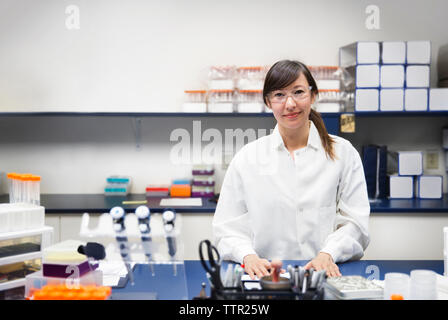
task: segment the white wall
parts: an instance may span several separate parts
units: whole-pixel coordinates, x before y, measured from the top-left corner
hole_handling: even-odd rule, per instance
[[[259,1],[178,0],[164,1],[75,0],[71,1],[52,1],[0,0],[0,111],[180,111],[184,89],[205,88],[207,69],[210,65],[269,65],[282,58],[299,59],[310,65],[337,65],[338,47],[360,40],[432,40],[431,85],[436,86],[436,60],[439,47],[446,43],[448,2],[443,0],[423,1],[394,0],[286,1],[263,0]],[[0,172],[29,172],[42,175],[42,193],[101,193],[106,176],[115,173],[131,175],[134,180],[133,193],[142,193],[148,183],[168,183],[171,179],[189,175],[191,166],[175,166],[169,161],[170,133],[178,127],[191,131],[193,118],[143,118],[141,150],[136,149],[132,117],[0,117]],[[417,149],[440,148],[440,130],[446,119],[427,119],[387,120],[378,118],[357,120],[357,135],[343,135],[351,140],[359,150],[361,144],[372,143],[389,144],[395,148]],[[272,129],[274,121],[268,118],[201,118],[202,128],[235,129],[259,128]],[[380,30],[365,29],[366,7],[372,3],[380,8]],[[418,218],[432,244],[440,240],[434,226],[446,222],[422,215]],[[67,30],[65,8],[73,4],[80,8],[80,30]],[[385,217],[371,224],[376,244],[387,235],[382,223],[389,224]],[[405,241],[413,241],[411,230],[418,224],[411,218],[400,220]],[[397,254],[392,246],[382,245],[371,255],[389,257]],[[416,247],[415,256],[427,258],[425,247]],[[218,186],[224,171],[218,168]],[[0,187],[5,192],[4,175]],[[437,172],[444,173],[442,165]]]

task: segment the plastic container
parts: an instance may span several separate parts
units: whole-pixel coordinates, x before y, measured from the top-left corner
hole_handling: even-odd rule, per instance
[[[184,102],[182,106],[182,111],[184,112],[199,113],[206,112],[207,110],[207,94],[206,90],[186,90],[185,93],[185,98]]]
[[[38,205],[40,205],[40,185],[41,177],[39,176],[34,175],[30,177],[31,183],[31,198],[30,200],[31,204]]]
[[[402,273],[385,273],[384,294],[384,300],[409,300],[410,284],[410,279],[409,275]]]
[[[44,207],[30,204],[22,203],[6,203],[4,204],[0,204],[0,232],[11,232],[39,228],[44,226],[45,216],[45,211]]]
[[[149,197],[168,197],[169,195],[169,186],[167,185],[149,185],[146,189],[146,196]]]
[[[12,172],[7,174],[8,182],[9,198],[9,202],[11,203],[15,203],[16,201],[15,189],[16,179],[17,173]]]
[[[83,287],[91,286],[92,288],[102,286],[102,280],[103,276],[101,270],[95,270],[84,275],[78,278],[69,278],[47,277],[43,276],[42,271],[38,271],[26,276],[25,289],[25,297],[28,299],[33,299],[35,292],[42,289],[46,286],[50,285],[55,286],[60,286],[59,289],[63,289],[68,290],[72,289],[79,290]],[[71,295],[68,295],[67,299],[71,297]],[[40,299],[39,296],[36,300]]]
[[[437,300],[437,280],[436,273],[430,270],[413,270],[410,274],[410,299],[415,300]]]
[[[213,197],[214,195],[214,188],[212,187],[196,186],[192,186],[191,191],[191,196],[194,197]]]
[[[239,90],[237,98],[237,112],[244,113],[259,113],[264,112],[264,104],[262,94],[262,90]]]
[[[215,181],[214,176],[210,175],[199,175],[193,177],[193,181],[192,185],[194,186],[211,187],[215,186]]]
[[[234,91],[230,89],[220,89],[218,90],[211,90],[209,91],[208,112],[221,113],[232,113],[234,110],[233,103],[234,95]]]
[[[265,76],[266,76],[267,68],[262,66],[251,66],[247,67],[241,67],[237,68],[237,73],[236,71],[237,79],[237,88],[241,90],[262,90],[263,88]]]
[[[192,175],[196,176],[199,175],[213,175],[214,173],[214,166],[212,165],[205,165],[197,164],[199,165],[194,165],[192,171]]]
[[[109,176],[106,180],[107,184],[104,190],[104,194],[107,196],[125,196],[130,192],[131,184],[132,182],[130,177],[126,176],[112,175],[113,176]]]
[[[210,66],[208,77],[209,81],[209,90],[233,90],[235,85],[234,86],[234,82],[235,74],[236,70],[234,66]]]
[[[331,90],[319,90],[315,107],[316,111],[321,112],[341,112],[344,108],[345,94],[338,89],[333,89]]]
[[[174,184],[171,186],[170,193],[171,197],[190,197],[191,195],[191,185],[184,185],[178,184]]]

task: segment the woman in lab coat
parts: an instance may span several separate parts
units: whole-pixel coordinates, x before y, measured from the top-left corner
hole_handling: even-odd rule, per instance
[[[369,242],[368,225],[370,210],[364,173],[360,156],[350,142],[340,137],[328,134],[321,116],[311,108],[318,93],[317,85],[308,68],[298,61],[283,60],[274,64],[266,75],[263,92],[264,101],[272,111],[277,123],[272,133],[247,144],[233,157],[225,176],[213,221],[214,241],[223,259],[244,263],[245,270],[251,277],[268,275],[271,268],[269,260],[275,259],[288,260],[310,260],[305,267],[328,271],[327,276],[341,276],[337,263],[361,258]]]

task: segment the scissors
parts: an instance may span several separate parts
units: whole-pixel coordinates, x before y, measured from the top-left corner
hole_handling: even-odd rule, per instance
[[[200,261],[203,267],[210,276],[211,277],[211,281],[214,287],[219,291],[223,286],[220,275],[220,256],[218,250],[213,246],[209,240],[202,240],[199,245],[199,251]],[[206,246],[208,257],[208,265],[203,255],[203,248],[204,244]],[[216,253],[216,259],[214,258]]]

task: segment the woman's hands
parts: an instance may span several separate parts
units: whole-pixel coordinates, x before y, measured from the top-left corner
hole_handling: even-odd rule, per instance
[[[334,263],[332,258],[330,254],[322,252],[319,252],[317,256],[305,265],[305,269],[309,269],[312,268],[317,271],[319,271],[325,269],[328,277],[332,277],[341,276],[338,266]]]
[[[273,275],[274,272],[280,273],[284,273],[287,271],[281,268],[281,260],[273,260],[271,264],[267,259],[263,259],[259,258],[257,254],[249,254],[251,255],[246,255],[243,259],[244,268],[245,272],[249,275],[252,280],[254,280],[256,275],[260,280],[264,276]]]
[[[252,280],[254,280],[256,275],[260,280],[263,276],[266,276],[270,274],[269,270],[271,269],[271,265],[269,261],[266,259],[262,259],[257,256],[259,255],[254,254],[250,254],[245,256],[243,260],[245,272],[249,275]]]

